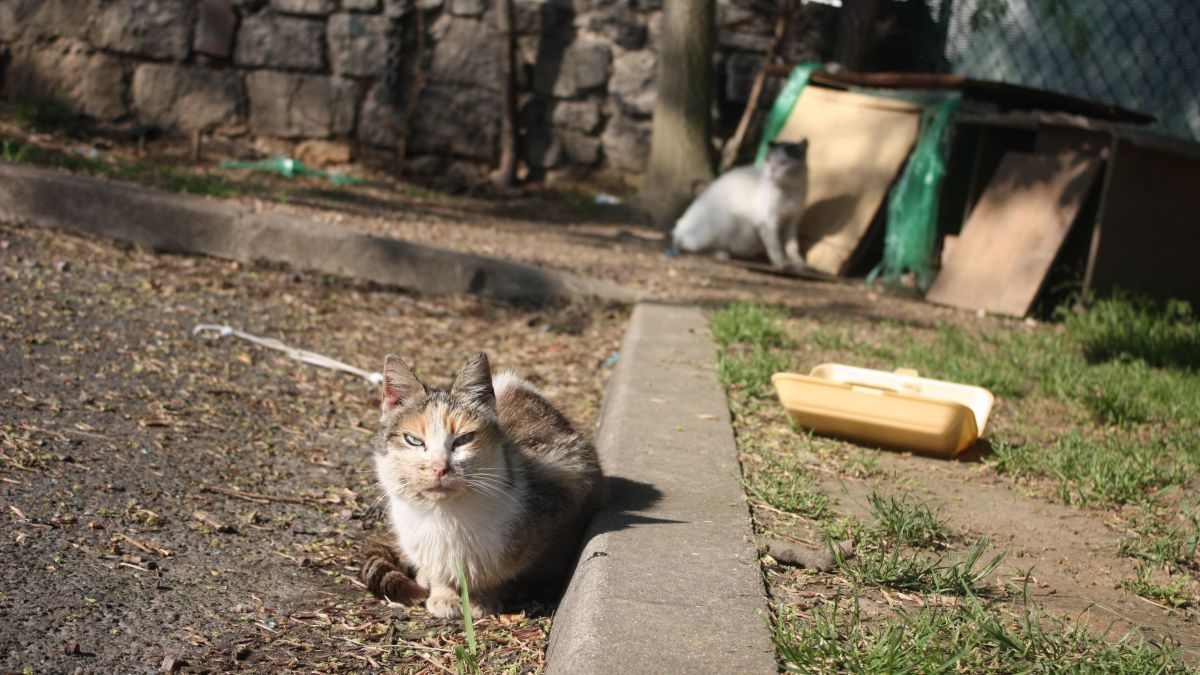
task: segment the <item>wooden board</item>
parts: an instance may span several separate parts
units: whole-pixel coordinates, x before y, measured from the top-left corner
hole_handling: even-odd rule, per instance
[[[1196,144],[1180,143],[1178,148],[1147,145],[1133,139],[1121,138],[1116,143],[1108,172],[1107,189],[1097,221],[1093,251],[1085,284],[1086,290],[1104,294],[1120,289],[1163,301],[1177,297],[1191,302],[1194,308],[1200,308],[1200,275],[1195,260],[1200,248],[1200,229],[1197,225],[1200,209],[1200,156],[1195,155]]]
[[[1097,156],[1067,152],[1052,154],[1010,153],[1006,154],[963,227],[959,240],[926,296],[929,301],[962,308],[1023,317],[1032,305],[1071,226],[1104,161]]]
[[[806,211],[799,228],[800,245],[809,266],[827,274],[843,274],[880,208],[885,204],[887,193],[912,149],[918,135],[921,107],[910,103],[813,86],[804,89],[778,138],[782,141],[809,140],[808,161],[810,169]]]

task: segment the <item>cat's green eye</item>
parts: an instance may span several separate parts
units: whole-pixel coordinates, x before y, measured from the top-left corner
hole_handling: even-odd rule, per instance
[[[404,433],[404,440],[411,446],[416,447],[420,447],[424,446],[423,440],[409,433]]]
[[[472,441],[474,437],[474,432],[469,432],[459,436],[455,438],[454,443],[454,447],[458,447],[466,444]]]

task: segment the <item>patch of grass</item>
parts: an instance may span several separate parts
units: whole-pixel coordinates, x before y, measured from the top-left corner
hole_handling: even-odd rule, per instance
[[[26,99],[11,104],[10,110],[17,124],[27,129],[43,133],[47,133],[70,128],[78,122],[78,117],[64,102],[53,100],[44,100]]]
[[[16,164],[23,163],[28,159],[30,152],[30,147],[7,139],[3,139],[0,143],[0,158],[7,162]]]
[[[768,398],[773,395],[770,385],[770,378],[774,373],[788,370],[791,365],[791,357],[784,352],[768,349],[752,348],[745,350],[729,350],[722,353],[718,361],[718,374],[721,380],[727,387],[745,390],[752,396],[758,398]]]
[[[1195,604],[1195,598],[1188,590],[1187,578],[1179,576],[1172,577],[1166,584],[1156,583],[1152,578],[1155,568],[1144,565],[1140,565],[1137,579],[1121,581],[1121,586],[1128,591],[1171,608],[1183,608]]]
[[[849,578],[857,583],[925,594],[972,596],[983,595],[985,591],[981,584],[985,577],[997,568],[1004,555],[999,553],[989,561],[981,562],[988,543],[987,539],[980,539],[969,550],[965,559],[953,563],[945,556],[932,557],[916,552],[904,552],[895,546],[887,549],[869,549],[858,553],[854,561],[843,561],[842,568]]]
[[[783,312],[778,308],[770,306],[750,303],[734,303],[711,314],[710,327],[719,346],[723,348],[735,343],[741,343],[762,348],[782,348],[790,346],[790,341],[782,324]]]
[[[1078,313],[1061,310],[1068,335],[1079,345],[1088,361],[1093,363],[1111,361],[1125,362],[1141,361],[1151,367],[1200,370],[1200,323],[1188,302],[1174,299],[1160,306],[1146,299],[1119,293],[1114,298],[1096,301],[1084,312]]]
[[[1119,551],[1122,555],[1144,561],[1151,564],[1172,566],[1177,569],[1183,570],[1200,571],[1200,518],[1192,517],[1190,525],[1186,527],[1170,527],[1164,525],[1155,518],[1135,528],[1137,535],[1120,541]]]
[[[773,638],[786,671],[802,673],[901,673],[1062,672],[1145,673],[1196,672],[1184,663],[1176,650],[1155,645],[1132,633],[1112,643],[1094,636],[1080,625],[1029,609],[1015,611],[969,598],[953,606],[929,606],[882,619],[867,619],[857,603],[838,598],[813,610],[808,618],[785,606],[777,606]]]
[[[828,497],[820,492],[808,481],[793,473],[787,473],[774,476],[761,476],[744,484],[748,493],[778,510],[816,520],[823,518],[827,513],[829,502]]]
[[[1012,445],[1001,442],[994,444],[990,463],[997,472],[1017,477],[1047,478],[1057,483],[1057,495],[1063,501],[1071,505],[1108,507],[1126,504],[1144,504],[1152,501],[1164,490],[1185,486],[1196,470],[1195,460],[1179,443],[1181,434],[1155,433],[1144,439],[1125,434],[1087,434],[1073,432],[1059,438],[1050,448],[1034,444]]]
[[[897,541],[900,545],[930,549],[943,549],[951,538],[946,520],[940,518],[936,512],[923,502],[894,496],[884,497],[873,491],[867,498],[876,516],[878,528]]]
[[[243,188],[225,177],[207,172],[197,174],[180,167],[161,165],[149,162],[122,162],[111,168],[108,173],[131,180],[153,184],[172,191],[222,198],[232,197],[243,192]]]
[[[788,370],[792,363],[790,349],[791,343],[782,324],[783,314],[778,308],[750,303],[735,303],[710,315],[710,327],[716,340],[721,347],[718,360],[720,379],[727,387],[746,391],[754,398],[762,399],[771,397],[770,378],[774,373]]]

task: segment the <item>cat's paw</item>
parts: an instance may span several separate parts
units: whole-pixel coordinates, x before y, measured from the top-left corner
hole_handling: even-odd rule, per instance
[[[425,603],[426,608],[434,617],[449,619],[461,618],[463,616],[460,596],[452,589],[438,588],[431,591],[429,596]]]
[[[802,272],[808,268],[807,264],[802,260],[791,260],[786,262],[781,266],[781,270],[785,272],[794,274],[797,273]]]
[[[426,602],[426,608],[434,617],[449,619],[463,618],[461,599],[457,591],[450,589],[437,589],[432,592]],[[500,607],[498,603],[488,598],[471,599],[470,606],[472,617],[476,619],[498,614]]]

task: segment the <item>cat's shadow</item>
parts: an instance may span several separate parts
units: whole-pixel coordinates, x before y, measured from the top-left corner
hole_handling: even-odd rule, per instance
[[[663,496],[662,491],[650,484],[618,476],[608,476],[607,481],[609,494],[606,506],[594,516],[588,532],[588,538],[604,533],[618,531],[644,524],[669,524],[683,522],[675,520],[651,517],[642,514],[654,506]]]

